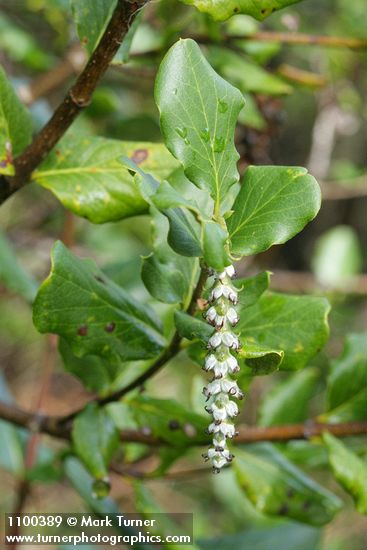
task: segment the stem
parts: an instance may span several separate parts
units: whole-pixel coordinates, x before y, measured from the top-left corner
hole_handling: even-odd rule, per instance
[[[265,441],[272,442],[285,442],[293,440],[307,440],[319,436],[326,431],[338,437],[367,436],[367,421],[360,421],[334,424],[320,423],[311,420],[304,423],[269,427],[247,426],[239,426],[239,434],[234,441],[234,444],[252,443]],[[71,436],[71,427],[65,425],[65,417],[42,416],[38,414],[27,412],[15,406],[0,402],[0,418],[6,421],[27,429],[33,429],[36,425],[39,431],[55,437],[68,440]],[[153,446],[170,445],[160,439],[137,430],[125,430],[120,433],[122,441],[143,443]],[[199,446],[211,443],[209,435],[200,440],[195,440],[192,445]]]
[[[247,36],[239,35],[227,35],[224,39],[224,43],[230,43],[234,41],[259,41],[301,45],[312,45],[328,47],[345,47],[354,50],[361,50],[367,48],[367,39],[360,39],[344,37],[323,36],[292,32],[283,32],[259,31]],[[213,41],[210,37],[203,35],[196,34],[190,36],[195,40],[202,43],[212,43]]]
[[[119,0],[109,23],[98,45],[91,56],[87,64],[75,83],[69,90],[63,101],[56,110],[49,121],[20,156],[15,161],[16,176],[0,179],[0,205],[10,196],[29,182],[32,173],[50,152],[65,133],[82,110],[90,104],[94,90],[117,52],[131,24],[140,8],[145,4],[147,0],[140,0],[133,2],[129,0]]]

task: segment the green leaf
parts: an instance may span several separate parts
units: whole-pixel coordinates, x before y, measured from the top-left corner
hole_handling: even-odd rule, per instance
[[[207,265],[219,272],[223,271],[225,267],[232,263],[228,255],[228,232],[215,222],[209,221],[204,223],[203,240],[203,248],[204,260]]]
[[[172,445],[183,446],[197,442],[202,442],[206,440],[205,430],[208,424],[208,419],[202,416],[188,410],[175,400],[158,399],[144,395],[138,395],[124,401],[128,406],[132,415],[139,427],[149,427],[153,436],[161,438]]]
[[[171,208],[164,211],[165,216],[169,219],[170,227],[168,234],[168,243],[177,254],[190,257],[199,257],[203,255],[200,239],[200,226],[191,213],[181,208]]]
[[[336,478],[341,484],[352,496],[355,501],[358,512],[367,515],[367,463],[347,448],[347,446],[332,435],[327,432],[323,434],[323,439],[328,449],[329,455],[329,461],[334,474]]]
[[[104,396],[109,390],[116,374],[116,366],[109,361],[97,356],[91,355],[80,357],[75,356],[69,345],[64,338],[60,338],[59,351],[63,361],[65,369],[72,374],[80,379],[84,386],[89,390],[97,393]]]
[[[30,142],[32,137],[32,125],[31,118],[29,113],[19,99],[16,93],[7,78],[1,66],[0,67],[0,174],[11,176],[15,173],[13,162],[13,158],[21,153],[27,146]]]
[[[323,298],[303,296],[291,296],[273,293],[262,296],[257,303],[240,314],[240,321],[237,328],[241,331],[241,341],[253,340],[262,346],[284,351],[284,357],[280,370],[298,370],[305,366],[312,357],[323,347],[329,334],[327,320],[327,316],[330,308],[327,300]]]
[[[243,14],[250,15],[256,19],[261,21],[276,11],[301,1],[302,0],[180,0],[187,4],[195,6],[199,11],[210,14],[215,20],[222,21],[227,19],[236,14]]]
[[[100,0],[92,5],[89,0],[71,0],[71,5],[73,17],[77,28],[79,39],[90,56],[98,44],[111,18],[117,4],[117,0]],[[113,60],[114,64],[126,63],[129,58],[129,54],[133,38],[141,20],[140,13],[134,20],[123,40],[121,46]]]
[[[148,209],[148,204],[143,198],[127,167],[122,165],[120,160],[121,156],[127,156],[137,163],[148,172],[159,178],[163,178],[169,175],[176,167],[177,163],[162,144],[157,144],[141,142],[124,142],[98,137],[89,137],[68,134],[58,145],[56,149],[52,152],[33,175],[34,180],[40,185],[52,191],[66,208],[78,215],[86,218],[95,223],[102,223],[119,220],[127,217],[146,213]]]
[[[155,94],[161,117],[161,128],[167,147],[182,164],[187,178],[200,188],[209,190],[216,203],[216,212],[232,185],[238,181],[236,162],[239,157],[234,145],[234,131],[237,118],[243,104],[241,93],[217,75],[202,54],[199,47],[193,40],[181,40],[170,49],[161,64],[156,82]]]
[[[302,422],[307,418],[307,409],[310,399],[313,397],[315,388],[319,377],[319,371],[314,368],[308,368],[290,376],[285,380],[274,387],[265,397],[260,408],[260,416],[259,425],[266,426],[281,425]]]
[[[270,73],[257,64],[247,59],[244,54],[239,54],[228,49],[217,47],[209,47],[208,60],[221,75],[244,93],[254,93],[272,95],[276,96],[288,94],[292,92],[292,87],[277,76]],[[246,102],[244,109],[246,112]]]
[[[167,245],[168,220],[163,216],[153,212],[153,237],[154,253],[143,259],[142,270],[142,280],[147,289],[153,297],[165,303],[180,303],[185,304],[192,291],[192,286],[195,280],[195,276],[198,271],[198,263],[196,259],[181,256],[177,254]]]
[[[201,319],[193,317],[185,312],[178,310],[176,310],[174,314],[175,323],[177,330],[182,338],[185,338],[189,340],[193,340],[198,339],[207,342],[210,337],[213,333],[214,329]]]
[[[233,464],[239,483],[250,500],[259,511],[270,516],[284,516],[305,523],[318,526],[328,523],[341,508],[342,504],[338,498],[307,476],[273,446],[269,444],[252,446],[251,452],[236,449],[236,459]]]
[[[243,184],[232,208],[235,213],[228,219],[228,227],[232,244],[232,253],[242,255],[252,255],[266,250],[276,244],[282,244],[302,230],[306,224],[316,216],[321,204],[321,196],[320,189],[315,179],[307,173],[307,169],[294,167],[264,166],[259,167],[251,166],[246,171]]]
[[[270,282],[270,278],[271,272],[265,271],[254,276],[242,279],[235,279],[233,282],[236,287],[240,290],[239,299],[239,303],[242,309],[249,307],[255,304],[260,298],[264,292],[268,289]]]
[[[344,289],[351,283],[353,283],[354,277],[360,273],[362,266],[362,253],[357,233],[352,227],[340,225],[325,232],[322,236],[317,239],[315,247],[315,251],[312,262],[313,270],[318,280],[321,284],[337,288]]]
[[[187,200],[178,193],[166,182],[161,185],[149,174],[145,172],[133,162],[129,159],[123,157],[119,160],[132,171],[136,173],[136,182],[144,199],[152,206],[162,211],[169,221],[170,227],[167,240],[173,250],[179,254],[185,256],[202,256],[201,241],[201,228],[196,218],[198,217],[198,211],[195,205],[191,200]]]
[[[38,284],[34,278],[28,273],[27,273],[19,263],[10,243],[4,234],[0,233],[0,281],[10,290],[18,293],[24,297],[27,301],[32,302],[37,292]]]
[[[367,416],[367,388],[365,387],[357,392],[346,401],[338,406],[319,416],[318,419],[321,422],[337,423],[350,422],[361,420],[366,420]]]
[[[35,327],[42,333],[49,332],[65,337],[75,355],[81,357],[88,354],[101,356],[112,361],[150,358],[159,354],[164,345],[159,322],[152,310],[146,306],[141,305],[99,271],[92,260],[81,260],[74,256],[61,242],[57,242],[52,249],[52,266],[51,273],[41,286],[34,304],[33,315]]]
[[[239,357],[245,360],[246,365],[250,367],[254,376],[262,375],[266,375],[271,373],[277,371],[284,358],[284,352],[281,350],[273,349],[260,345],[252,339],[246,339],[242,340],[242,347],[239,352]]]
[[[178,262],[176,262],[172,252],[167,256],[166,249],[156,249],[155,253],[143,259],[142,272],[142,280],[147,289],[153,297],[165,303],[182,303],[186,296],[189,288],[187,279],[179,268]]]
[[[329,410],[340,406],[356,396],[362,390],[367,389],[367,334],[352,334],[347,337],[342,355],[331,364],[331,369],[327,383],[327,406]]]
[[[367,354],[366,335],[364,334],[352,334],[347,337],[342,355],[331,364],[331,370],[327,382],[327,393],[326,395],[328,412],[320,416],[320,421],[327,422],[345,422],[357,420],[363,420],[367,418]]]
[[[72,438],[75,450],[78,455],[95,479],[102,479],[108,476],[108,466],[119,440],[118,436],[118,432],[110,416],[101,408],[94,403],[87,406],[76,418],[73,424],[72,434]]]

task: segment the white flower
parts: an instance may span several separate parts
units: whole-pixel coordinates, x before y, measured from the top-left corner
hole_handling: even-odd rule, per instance
[[[233,308],[229,308],[226,314],[226,316],[228,320],[232,325],[236,325],[238,323],[239,319],[239,318],[235,309]]]
[[[228,415],[225,407],[217,407],[214,403],[211,408],[213,417],[215,421],[222,421],[227,419]]]
[[[223,332],[221,336],[221,342],[226,346],[232,349],[237,350],[239,349],[240,345],[238,338],[233,334],[230,332]]]
[[[233,424],[225,421],[218,424],[215,423],[211,423],[208,428],[208,432],[213,434],[220,433],[225,437],[228,438],[233,438],[235,434],[235,428]]]
[[[226,409],[227,415],[230,417],[234,417],[238,415],[239,411],[238,407],[236,403],[230,400],[229,400],[225,407]]]
[[[218,299],[223,295],[225,295],[224,293],[224,289],[226,288],[228,288],[223,285],[218,285],[220,286],[215,287],[212,291],[209,298],[209,301],[212,302]]]
[[[237,372],[240,370],[237,359],[231,355],[230,355],[228,359],[226,361],[227,367],[230,373],[232,374]]]
[[[206,356],[205,361],[204,369],[207,371],[212,370],[218,362],[218,361],[214,354],[210,354]]]
[[[241,399],[243,398],[243,394],[239,388],[236,381],[224,379],[220,381],[221,389],[222,392],[237,398]]]
[[[215,307],[211,307],[206,311],[205,316],[206,320],[209,322],[213,322],[215,319],[217,315],[217,313]]]
[[[220,280],[222,280],[226,278],[227,276],[231,278],[235,275],[235,270],[233,266],[231,265],[227,267],[226,267],[224,271],[216,274],[216,278],[217,278]]]
[[[219,380],[215,380],[211,382],[210,382],[207,387],[204,387],[203,392],[206,397],[211,397],[212,395],[216,395],[222,391],[222,389],[221,384]]]
[[[207,455],[209,460],[210,459],[211,460],[214,467],[215,468],[221,469],[223,466],[232,461],[232,456],[228,449],[223,450],[225,451],[219,452],[214,449],[209,449]]]
[[[212,413],[214,420],[218,421],[218,420],[222,421],[229,417],[230,418],[237,416],[239,411],[236,403],[232,401],[226,395],[226,399],[221,400],[218,405],[217,402],[213,402],[212,405],[206,408],[207,411]]]
[[[216,379],[221,378],[227,375],[228,372],[227,361],[223,361],[225,362],[217,362],[217,363],[214,367],[214,375]]]
[[[221,345],[222,341],[222,337],[220,333],[214,333],[210,338],[208,343],[208,347],[212,349],[216,349],[217,348]]]
[[[237,295],[237,291],[229,286],[222,284],[220,284],[214,288],[211,293],[209,299],[210,302],[213,302],[217,300],[222,296],[228,299],[234,303],[237,303],[238,298]]]
[[[227,274],[230,278],[234,277],[235,273],[235,269],[234,269],[233,265],[231,265],[225,268],[226,275]]]

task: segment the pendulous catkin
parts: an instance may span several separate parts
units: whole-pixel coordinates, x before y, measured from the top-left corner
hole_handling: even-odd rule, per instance
[[[232,461],[233,457],[228,448],[227,443],[227,438],[233,438],[236,434],[233,418],[239,414],[237,403],[233,399],[242,399],[244,395],[239,388],[236,381],[230,377],[240,370],[235,355],[240,346],[239,340],[232,328],[238,323],[239,319],[235,306],[238,302],[238,291],[234,287],[231,280],[235,274],[233,265],[226,267],[224,271],[219,273],[210,268],[209,273],[215,278],[209,297],[209,306],[204,315],[207,322],[215,327],[216,331],[208,341],[208,350],[203,369],[213,373],[213,378],[203,391],[208,403],[205,408],[207,412],[211,414],[213,419],[207,430],[213,437],[212,445],[203,456],[207,460],[211,461],[214,473],[219,473],[222,467]]]

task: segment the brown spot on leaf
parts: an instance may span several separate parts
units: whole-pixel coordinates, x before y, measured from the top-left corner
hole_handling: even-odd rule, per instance
[[[95,279],[102,284],[106,284],[106,283],[102,277],[98,275],[95,275]]]
[[[149,154],[147,149],[136,149],[131,157],[131,160],[135,162],[137,164],[139,164],[146,160],[148,158]]]
[[[288,498],[293,498],[295,495],[295,490],[292,488],[291,488],[287,490],[287,494],[286,492]]]
[[[111,333],[115,330],[116,326],[117,325],[113,322],[108,323],[105,327],[105,331],[109,333]]]
[[[169,429],[172,430],[176,430],[180,428],[180,423],[176,420],[170,420],[168,424]]]
[[[88,44],[89,40],[88,37],[84,36],[81,41],[83,45],[84,44]]]
[[[278,511],[278,514],[281,515],[287,515],[289,511],[289,509],[288,505],[284,503],[285,504],[282,504]]]
[[[82,325],[78,328],[77,333],[80,336],[86,336],[88,332],[88,327],[86,325]]]

